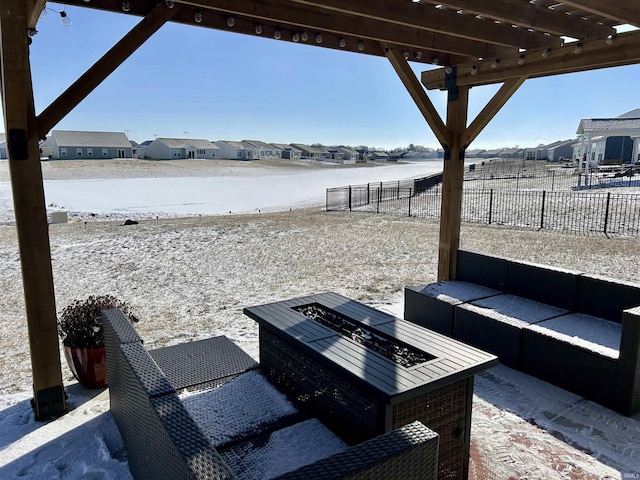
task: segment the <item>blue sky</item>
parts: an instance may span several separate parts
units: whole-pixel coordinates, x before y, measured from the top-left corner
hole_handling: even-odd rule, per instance
[[[136,52],[55,128],[106,131],[128,131],[129,137],[139,142],[159,136],[234,140],[257,139],[269,142],[366,145],[384,148],[404,147],[411,143],[437,148],[438,143],[387,59],[225,32],[167,24]],[[580,118],[611,117],[640,107],[640,65],[541,79],[528,80],[470,147],[477,148],[531,146],[574,137]],[[40,112],[140,20],[136,17],[73,7],[66,8],[72,26],[62,27],[58,12],[64,7],[50,2],[48,16],[39,21],[31,52],[36,108]],[[472,88],[470,96],[470,121],[489,100],[498,86]],[[433,91],[428,94],[444,119],[446,107],[445,94]],[[417,75],[427,67],[421,64],[411,64]]]

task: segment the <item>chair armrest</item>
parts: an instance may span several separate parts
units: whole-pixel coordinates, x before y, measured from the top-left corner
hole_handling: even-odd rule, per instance
[[[347,478],[351,480],[378,478],[388,480],[436,480],[438,468],[438,435],[417,421],[354,446],[345,451],[281,476],[276,480],[333,480]]]

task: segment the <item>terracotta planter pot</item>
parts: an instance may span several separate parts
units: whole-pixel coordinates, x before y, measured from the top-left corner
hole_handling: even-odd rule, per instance
[[[80,384],[88,388],[103,388],[108,386],[105,349],[104,347],[96,348],[80,348],[64,346],[64,353],[69,366],[74,376]]]

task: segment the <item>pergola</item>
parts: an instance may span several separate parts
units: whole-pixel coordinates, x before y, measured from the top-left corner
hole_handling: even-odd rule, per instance
[[[447,0],[131,0],[57,0],[61,3],[139,16],[143,19],[121,40],[43,111],[35,113],[29,54],[29,45],[46,0],[1,0],[0,5],[0,40],[2,97],[32,361],[35,414],[40,419],[66,412],[56,325],[56,312],[47,221],[38,141],[166,22],[187,24],[368,55],[387,57],[445,151],[438,263],[438,280],[456,278],[456,252],[459,246],[464,158],[466,149],[526,79],[640,63],[640,31],[617,33],[615,26],[627,24],[640,28],[640,0]],[[473,121],[467,122],[469,90],[473,86],[502,83],[501,87]],[[424,89],[448,90],[446,119],[440,117]],[[419,80],[408,61],[440,66],[423,72]]]

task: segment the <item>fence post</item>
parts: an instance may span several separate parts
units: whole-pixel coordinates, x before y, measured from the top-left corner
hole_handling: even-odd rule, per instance
[[[546,192],[547,191],[543,190],[542,195],[542,201],[541,214],[540,229],[543,229],[544,227],[544,222],[545,204]]]
[[[381,181],[381,185],[378,190],[377,201],[377,206],[376,213],[380,213],[380,203],[382,192],[382,183]]]
[[[552,173],[552,182],[551,191],[554,191],[555,179],[555,170],[553,170]]]
[[[608,192],[607,195],[605,212],[604,229],[604,234],[607,234],[608,225],[608,221],[610,205],[610,200],[611,192]]]
[[[397,198],[399,201],[400,197],[400,180],[398,180],[397,185]]]
[[[491,224],[492,222],[492,216],[493,198],[493,189],[490,189],[489,211],[489,215],[488,224]]]
[[[367,187],[367,205],[371,204],[370,203],[370,185],[368,182]]]
[[[348,201],[349,211],[352,211],[352,188],[350,184],[349,186],[348,197]]]
[[[413,189],[409,188],[408,209],[408,217],[411,217],[411,204],[412,194],[412,190]]]

